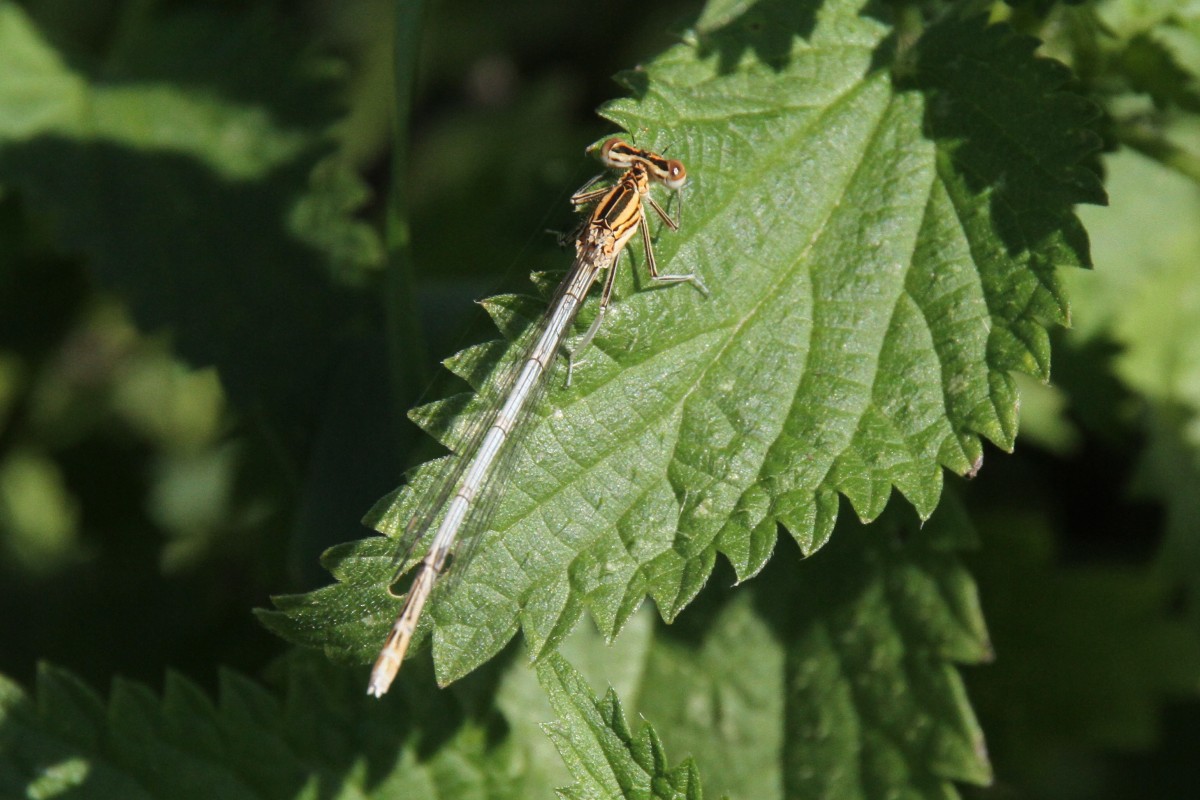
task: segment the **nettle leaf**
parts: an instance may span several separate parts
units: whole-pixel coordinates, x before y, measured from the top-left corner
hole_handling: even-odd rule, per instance
[[[0,676],[0,794],[13,797],[164,798],[281,798],[466,797],[502,800],[529,796],[521,781],[521,760],[511,744],[493,735],[494,719],[473,717],[450,693],[397,696],[382,703],[365,698],[361,690],[362,675],[299,657],[285,664],[281,691],[273,691],[231,672],[222,673],[216,700],[179,675],[168,675],[161,697],[139,684],[116,680],[106,702],[68,673],[43,666],[32,696]]]
[[[351,169],[330,155],[336,74],[329,65],[308,55],[268,16],[254,11],[225,15],[215,12],[155,13],[152,24],[129,26],[90,73],[73,65],[98,61],[56,51],[16,3],[0,0],[0,184],[17,191],[31,211],[45,219],[60,252],[83,255],[99,286],[124,298],[144,330],[170,329],[176,351],[196,365],[218,365],[225,389],[242,408],[268,409],[281,441],[300,453],[318,393],[297,391],[297,386],[311,386],[326,369],[337,339],[355,317],[358,300],[349,287],[383,258],[376,235],[351,215],[365,190]]]
[[[976,548],[975,533],[957,503],[946,501],[925,525],[898,501],[876,522],[868,526],[843,518],[830,545],[800,565],[778,558],[749,586],[710,585],[673,626],[655,625],[649,613],[636,614],[619,641],[610,647],[586,625],[564,642],[560,652],[596,684],[610,682],[625,700],[628,712],[648,720],[669,753],[692,757],[709,795],[766,800],[788,797],[857,798],[955,797],[952,780],[984,784],[991,778],[981,732],[968,703],[955,663],[977,663],[990,659],[991,649],[974,583],[961,560],[962,552]],[[548,713],[530,678],[515,669],[507,674],[497,701],[519,738]],[[590,746],[604,748],[594,723],[582,720],[570,730]],[[573,702],[587,704],[585,690]]]
[[[648,800],[700,800],[702,793],[695,763],[689,759],[674,769],[669,768],[662,744],[650,724],[643,724],[636,736],[629,727],[617,695],[611,688],[602,699],[596,698],[580,674],[561,656],[552,653],[537,667],[538,678],[560,721],[543,725],[544,729],[553,741],[577,784],[558,792],[560,797],[582,800],[641,798]]]
[[[700,20],[679,45],[622,79],[638,95],[602,110],[641,143],[687,162],[692,178],[681,232],[656,236],[656,253],[664,272],[698,272],[713,291],[707,299],[687,286],[650,289],[642,271],[622,270],[615,304],[572,388],[553,375],[548,410],[530,434],[486,536],[452,592],[433,599],[434,654],[440,682],[451,682],[495,654],[521,628],[535,658],[554,647],[586,611],[611,639],[648,594],[671,620],[705,584],[720,553],[743,580],[763,569],[783,522],[806,554],[827,542],[843,494],[862,520],[878,516],[895,487],[927,518],[939,502],[943,468],[971,474],[981,466],[981,436],[1009,449],[1016,433],[1017,400],[1011,370],[1046,377],[1050,362],[1046,327],[1069,319],[1056,268],[1087,265],[1087,240],[1071,204],[1105,199],[1096,178],[1078,164],[1097,144],[1085,129],[1094,109],[1061,89],[1069,73],[1055,62],[1034,58],[1035,41],[977,20],[947,20],[902,37],[856,2],[727,5]],[[291,639],[364,661],[373,657],[398,606],[386,590],[394,567],[388,542],[376,538],[339,549],[327,559],[341,583],[304,597],[284,598],[267,623]],[[415,416],[453,448],[478,407],[456,402]],[[411,513],[412,494],[402,490],[367,520],[394,537]]]
[[[982,785],[992,780],[984,740],[954,662],[979,663],[992,658],[975,585],[957,552],[975,546],[974,532],[958,504],[946,503],[923,529],[914,519],[896,514],[868,528],[846,525],[845,541],[830,550],[828,563],[812,562],[810,572],[777,595],[764,597],[776,619],[791,623],[783,668],[787,731],[783,743],[785,797],[878,798],[901,796],[955,798],[954,780]]]

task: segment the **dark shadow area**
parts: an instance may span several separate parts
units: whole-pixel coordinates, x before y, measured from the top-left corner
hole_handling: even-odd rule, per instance
[[[168,573],[160,562],[169,537],[150,511],[154,473],[162,461],[158,448],[108,409],[109,373],[122,363],[101,344],[83,353],[74,341],[72,376],[84,405],[66,417],[81,428],[46,438],[31,418],[29,394],[20,394],[3,419],[0,444],[6,451],[29,444],[52,460],[78,517],[79,552],[71,563],[44,575],[15,571],[3,581],[4,672],[23,682],[32,679],[32,654],[63,665],[100,684],[117,674],[157,683],[167,663],[209,685],[217,662],[254,672],[280,645],[250,614],[251,607],[268,605],[268,593],[324,583],[316,556],[330,543],[364,536],[357,520],[397,479],[401,457],[391,403],[381,321],[369,295],[333,282],[326,255],[299,239],[289,227],[291,207],[308,189],[308,172],[320,153],[307,152],[252,181],[230,181],[188,157],[46,136],[0,151],[0,176],[11,192],[0,207],[0,225],[14,234],[0,262],[6,310],[0,330],[7,353],[21,355],[36,369],[60,369],[58,353],[98,296],[124,300],[141,333],[165,334],[176,354],[197,367],[215,366],[238,424],[229,426],[231,517],[220,521],[202,561]],[[21,231],[39,231],[43,239],[23,245]]]
[[[45,670],[28,700],[8,703],[0,728],[0,741],[5,742],[6,785],[40,785],[49,767],[75,762],[88,765],[85,773],[70,776],[54,796],[67,798],[179,796],[188,784],[205,796],[295,797],[307,794],[328,800],[344,796],[348,786],[374,787],[394,774],[400,760],[414,757],[419,761],[459,750],[463,758],[494,771],[490,781],[513,770],[507,722],[490,705],[508,655],[449,689],[436,690],[427,659],[415,659],[392,692],[380,701],[365,694],[365,670],[337,667],[315,654],[297,651],[271,668],[273,691],[228,670],[221,675],[220,687],[210,695],[177,678],[169,678],[162,691],[128,685],[99,692],[54,669]]]
[[[1072,211],[1076,203],[1106,204],[1106,197],[1098,176],[1085,165],[1102,141],[1091,128],[1100,111],[1084,98],[1067,91],[1070,72],[1059,62],[1033,56],[1039,42],[1002,24],[987,25],[985,17],[961,19],[946,17],[928,26],[904,56],[896,80],[898,88],[919,91],[925,96],[925,134],[949,155],[954,180],[961,180],[971,194],[987,194],[993,228],[1013,255],[1049,247],[1054,239],[1084,263],[1089,263],[1087,234]]]
[[[337,94],[342,75],[333,62],[315,59],[302,38],[301,15],[284,3],[258,3],[250,6],[234,3],[209,3],[203,7],[179,0],[138,7],[119,2],[91,2],[84,4],[54,0],[32,1],[27,10],[42,35],[55,46],[71,67],[91,83],[104,86],[169,85],[174,91],[210,94],[227,103],[263,108],[280,126],[324,126],[338,110]]]
[[[1193,793],[1200,784],[1200,761],[1195,756],[1200,750],[1200,727],[1196,723],[1200,710],[1200,700],[1193,699],[1167,705],[1163,710],[1162,728],[1157,748],[1148,752],[1116,754],[1113,759],[1120,767],[1113,772],[1110,797],[1184,798]]]
[[[748,8],[739,16],[712,30],[698,31],[699,42],[698,54],[702,59],[716,54],[718,58],[717,71],[723,75],[732,73],[747,52],[752,52],[759,61],[777,71],[781,71],[789,65],[794,38],[807,39],[815,29],[817,13],[822,4],[819,0],[802,0],[798,2],[787,0],[762,0]]]
[[[289,211],[305,189],[312,156],[303,156],[254,182],[230,182],[185,156],[133,150],[106,143],[85,143],[49,136],[5,148],[0,157],[0,175],[52,222],[59,251],[84,254],[96,284],[126,300],[144,331],[170,330],[175,350],[196,367],[216,365],[228,394],[238,408],[269,420],[287,451],[299,462],[307,451],[322,395],[314,388],[325,385],[340,342],[361,323],[367,308],[358,292],[333,284],[323,269],[324,257],[286,230]]]
[[[508,723],[495,708],[494,699],[500,680],[515,658],[518,647],[511,644],[502,653],[475,672],[445,689],[437,688],[428,646],[422,647],[405,666],[392,690],[380,700],[366,695],[367,669],[335,666],[316,653],[295,650],[272,669],[275,684],[282,693],[283,712],[278,730],[311,770],[320,776],[322,798],[331,798],[344,791],[349,775],[366,764],[365,786],[374,787],[393,775],[406,750],[421,761],[444,754],[446,748],[462,747],[473,757],[505,759],[512,750],[503,747],[509,735]],[[467,725],[484,729],[483,752],[471,737],[456,746],[455,740]]]

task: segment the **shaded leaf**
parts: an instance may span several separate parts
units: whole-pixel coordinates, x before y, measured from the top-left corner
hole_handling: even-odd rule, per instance
[[[0,792],[10,797],[66,796],[96,798],[321,798],[426,797],[516,798],[529,796],[520,779],[520,760],[512,744],[493,735],[496,718],[472,715],[454,693],[400,695],[382,703],[366,698],[361,689],[362,676],[299,657],[284,667],[282,691],[272,691],[234,673],[223,673],[215,702],[185,678],[169,674],[161,697],[140,684],[117,680],[106,702],[66,672],[43,666],[32,697],[7,679],[0,679]]]
[[[559,718],[559,722],[545,724],[545,728],[578,783],[559,792],[560,797],[596,800],[603,798],[636,798],[672,800],[700,800],[702,794],[695,764],[690,759],[671,770],[667,765],[665,752],[651,725],[643,724],[636,735],[629,728],[617,694],[610,689],[603,699],[596,698],[580,675],[559,655],[551,654],[538,666],[538,678]]]
[[[670,753],[691,754],[707,789],[712,794],[757,800],[791,797],[860,798],[956,796],[953,781],[987,784],[991,774],[978,724],[967,703],[955,663],[978,663],[991,655],[975,589],[960,560],[960,551],[974,546],[974,533],[955,503],[949,503],[922,527],[910,512],[890,513],[869,527],[846,521],[829,546],[797,567],[789,558],[776,559],[749,588],[707,588],[673,626],[654,625],[648,613],[635,616],[619,641],[610,648],[586,628],[568,638],[560,651],[595,682],[612,682],[632,711],[650,722]],[[543,703],[525,675],[516,670],[506,677],[499,702],[517,732],[544,716]]]
[[[333,120],[331,99],[335,76],[327,63],[297,55],[300,48],[268,16],[251,11],[235,16],[203,11],[155,16],[155,25],[134,29],[112,46],[103,70],[83,73],[70,62],[71,54],[56,51],[14,2],[0,1],[0,182],[21,194],[28,206],[49,221],[57,249],[84,256],[99,285],[124,297],[145,330],[171,329],[177,351],[196,365],[216,364],[231,398],[244,408],[268,407],[280,441],[301,457],[320,393],[295,391],[298,386],[311,387],[328,367],[338,335],[344,334],[358,310],[355,293],[332,281],[325,264],[331,260],[345,277],[377,265],[381,250],[371,233],[349,215],[362,196],[360,180],[344,166],[331,161],[313,172],[332,144],[325,131]]]

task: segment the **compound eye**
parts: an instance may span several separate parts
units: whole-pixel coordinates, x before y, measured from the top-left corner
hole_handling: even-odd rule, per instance
[[[602,146],[600,153],[600,157],[605,166],[614,167],[624,166],[624,162],[618,157],[614,155],[613,151],[619,148],[619,152],[627,149],[627,145],[620,139],[614,138],[606,141]]]
[[[667,187],[673,189],[679,189],[686,181],[687,177],[686,170],[681,161],[672,159],[667,162],[667,169],[668,177],[664,182]]]

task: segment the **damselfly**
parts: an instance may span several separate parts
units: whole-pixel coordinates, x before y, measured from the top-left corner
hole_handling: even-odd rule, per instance
[[[575,237],[576,259],[558,289],[529,346],[500,394],[497,408],[485,416],[486,422],[440,482],[428,490],[406,528],[404,541],[417,544],[436,523],[436,531],[415,576],[402,609],[390,631],[372,670],[367,693],[379,697],[387,691],[400,667],[435,582],[442,573],[457,540],[478,536],[486,529],[487,514],[479,511],[484,490],[499,480],[501,458],[515,446],[516,432],[532,407],[584,299],[602,272],[607,271],[596,317],[573,352],[580,352],[593,340],[611,300],[616,264],[621,251],[635,232],[641,232],[647,268],[653,281],[663,283],[690,282],[707,296],[705,285],[693,274],[659,274],[654,258],[643,204],[648,204],[673,231],[679,226],[649,194],[652,181],[679,192],[687,178],[682,163],[613,139],[605,143],[600,154],[606,166],[625,170],[613,186],[592,189],[600,175],[571,196],[576,208],[596,203]]]

